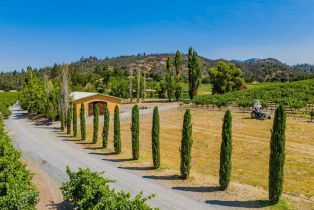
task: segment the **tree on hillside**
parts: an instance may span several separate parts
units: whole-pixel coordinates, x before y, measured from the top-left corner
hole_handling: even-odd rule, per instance
[[[191,101],[197,94],[197,92],[199,87],[201,83],[202,70],[200,65],[198,56],[197,52],[190,47],[189,49],[188,60],[188,74],[189,90],[189,94]]]
[[[276,110],[274,120],[270,144],[270,148],[269,171],[269,200],[274,203],[278,203],[280,199],[282,193],[284,177],[285,152],[285,142],[286,120],[286,113],[283,105],[280,105]]]
[[[183,179],[187,179],[189,177],[191,165],[191,153],[193,140],[192,139],[192,131],[191,114],[189,109],[187,109],[184,115],[183,125],[182,132],[182,137],[180,150],[181,156],[181,164],[180,168],[181,176]]]
[[[227,188],[230,182],[231,171],[232,167],[232,162],[231,158],[232,152],[232,116],[230,110],[227,110],[225,113],[223,122],[222,131],[222,138],[220,154],[220,162],[219,179],[219,183],[222,190],[228,189]]]
[[[73,103],[73,136],[76,137],[77,135],[77,107],[75,103]]]
[[[116,104],[114,111],[114,150],[117,154],[121,153],[121,142],[120,125],[120,113],[119,108]]]
[[[104,109],[104,123],[102,135],[103,143],[103,148],[107,148],[108,144],[108,138],[109,130],[110,116],[109,111],[107,105]]]
[[[181,95],[182,91],[181,81],[182,65],[183,60],[182,58],[182,54],[177,49],[175,56],[174,64],[176,73],[175,84],[175,96],[177,101],[178,101]]]
[[[218,62],[217,66],[210,69],[209,72],[210,77],[210,81],[213,86],[212,88],[212,92],[213,94],[220,93],[224,93],[240,89],[240,87],[244,84],[244,80],[245,79],[241,78],[242,70],[232,63],[221,61],[219,62]]]
[[[119,76],[115,77],[111,77],[110,82],[110,95],[111,95],[118,97],[123,98],[125,99],[129,97],[129,82],[127,78],[123,76]]]
[[[158,169],[160,166],[160,144],[159,137],[160,127],[160,123],[158,107],[154,107],[153,114],[152,132],[152,150],[153,164],[155,169]]]
[[[95,104],[94,111],[93,126],[93,144],[96,144],[98,140],[98,136],[99,124],[99,109],[97,104]]]
[[[167,90],[167,96],[169,101],[171,101],[173,90],[173,81],[172,74],[173,62],[171,58],[172,57],[168,57],[166,65],[166,74]]]
[[[139,123],[139,110],[138,105],[135,105],[132,109],[132,120],[131,127],[132,145],[132,155],[134,160],[138,160],[139,158]]]
[[[86,138],[86,129],[85,114],[85,107],[84,103],[81,103],[80,112],[80,124],[81,136],[81,140],[85,140]]]
[[[72,116],[72,110],[70,105],[67,112],[66,124],[67,130],[67,134],[71,134],[71,130]]]

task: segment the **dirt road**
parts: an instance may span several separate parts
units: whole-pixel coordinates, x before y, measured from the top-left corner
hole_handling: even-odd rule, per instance
[[[153,180],[148,180],[139,175],[119,168],[113,163],[109,161],[105,161],[103,156],[90,154],[94,150],[83,149],[75,142],[67,140],[64,136],[60,136],[58,128],[53,126],[39,125],[35,125],[27,119],[26,112],[22,110],[17,106],[12,107],[12,116],[6,122],[6,127],[10,135],[14,141],[17,148],[22,151],[25,159],[30,160],[46,172],[53,181],[60,184],[67,180],[65,169],[67,165],[72,169],[76,169],[80,167],[84,168],[88,167],[94,171],[99,171],[104,172],[104,177],[117,181],[111,185],[116,189],[130,192],[134,195],[142,191],[147,195],[155,193],[156,197],[148,201],[151,206],[163,209],[222,209],[222,207],[206,204],[200,201],[190,198],[185,195],[179,193],[173,189],[162,186]]]

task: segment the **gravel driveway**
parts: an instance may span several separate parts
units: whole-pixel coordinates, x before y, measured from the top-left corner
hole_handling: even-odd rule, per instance
[[[104,171],[104,177],[117,181],[111,185],[116,189],[130,192],[134,195],[142,191],[147,195],[154,193],[158,195],[148,202],[151,206],[163,209],[220,209],[224,207],[211,205],[191,198],[165,186],[161,185],[154,180],[149,180],[144,178],[140,175],[119,168],[112,162],[103,160],[103,156],[90,154],[93,150],[83,149],[75,142],[66,140],[65,137],[58,136],[59,129],[55,126],[35,125],[27,119],[26,112],[22,110],[17,106],[12,106],[12,116],[6,122],[6,127],[9,134],[12,138],[16,147],[23,152],[24,158],[30,159],[48,173],[53,180],[60,184],[67,180],[65,169],[67,165],[72,169],[76,169],[79,167],[85,168],[87,167],[94,171]],[[146,112],[152,112],[150,110]]]

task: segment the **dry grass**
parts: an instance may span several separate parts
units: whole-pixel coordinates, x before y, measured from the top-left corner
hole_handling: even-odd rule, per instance
[[[191,179],[187,181],[172,179],[171,176],[179,174],[180,155],[179,151],[181,136],[182,122],[184,111],[175,109],[170,111],[160,113],[161,125],[160,135],[161,155],[161,169],[157,171],[142,170],[142,172],[156,179],[165,179],[172,186],[209,186],[214,187],[218,184],[219,156],[221,138],[221,129],[223,113],[218,111],[196,110],[192,110],[193,130],[193,139]],[[232,185],[227,199],[256,199],[267,198],[268,174],[269,143],[271,132],[272,120],[266,120],[262,121],[249,119],[249,114],[245,113],[233,113],[233,128]],[[307,197],[313,199],[314,195],[314,123],[310,123],[303,121],[288,118],[287,122],[286,143],[286,154],[285,177],[284,192]],[[140,161],[127,161],[131,156],[131,146],[130,119],[121,121],[122,154],[117,155],[105,156],[109,159],[116,159],[124,166],[131,167],[143,167],[138,170],[151,166],[151,116],[145,116],[140,119]],[[113,126],[111,123],[110,128],[110,141],[108,150],[112,150]],[[225,197],[227,193],[223,194],[219,192],[215,194],[211,194],[211,197]],[[92,125],[88,126],[89,139],[91,139],[92,129]],[[99,140],[98,147],[101,141],[101,134]],[[255,186],[254,190],[248,185]],[[203,193],[200,189],[194,190]],[[238,183],[245,184],[240,186]]]

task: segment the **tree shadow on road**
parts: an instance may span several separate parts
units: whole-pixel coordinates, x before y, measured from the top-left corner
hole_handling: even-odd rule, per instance
[[[48,208],[49,209],[64,210],[74,210],[75,208],[70,203],[66,201],[62,201],[61,203],[56,203],[52,201],[50,201],[50,204],[46,205]]]
[[[134,171],[139,170],[137,171],[144,170],[142,171],[147,170],[154,170],[154,167],[150,166],[135,167],[121,167],[123,166],[117,168],[119,168],[129,170],[136,170]]]
[[[117,153],[113,152],[89,152],[89,154],[97,155],[101,155],[106,156],[114,155]]]
[[[221,191],[221,188],[217,186],[199,187],[190,187],[178,186],[176,187],[172,187],[172,189],[183,191],[194,192],[216,192]]]
[[[104,158],[103,160],[113,162],[124,162],[131,161],[134,159],[129,158],[115,159],[108,159]]]
[[[264,208],[268,206],[271,206],[272,204],[270,201],[266,200],[257,200],[239,201],[231,201],[213,200],[207,200],[206,202],[207,204],[223,206],[230,207],[248,208]]]
[[[180,176],[176,175],[170,175],[160,176],[150,175],[148,176],[143,176],[143,178],[147,179],[162,180],[179,180],[181,179]]]

